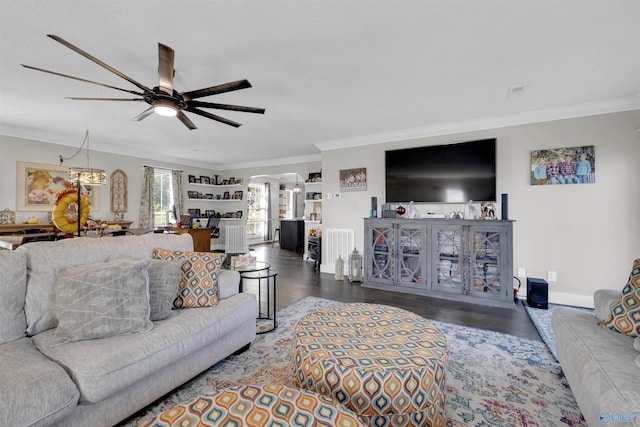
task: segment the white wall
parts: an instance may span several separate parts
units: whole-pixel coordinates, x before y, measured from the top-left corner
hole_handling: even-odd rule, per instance
[[[104,169],[109,176],[113,170],[120,168],[128,175],[128,211],[123,217],[134,222],[131,227],[137,228],[139,224],[139,205],[142,182],[142,166],[146,165],[183,170],[183,181],[186,185],[188,175],[205,175],[211,177],[215,174],[219,174],[219,180],[231,177],[242,177],[244,195],[246,201],[247,187],[250,177],[260,177],[271,182],[272,193],[275,200],[273,204],[276,219],[278,210],[278,192],[279,182],[272,177],[287,173],[297,173],[302,177],[307,177],[308,173],[321,171],[320,161],[286,165],[217,171],[135,157],[117,155],[91,150],[90,155],[91,167]],[[58,166],[59,155],[70,157],[78,148],[0,135],[0,210],[7,208],[16,211],[16,162],[20,161]],[[99,210],[90,212],[92,216],[113,219],[113,215],[110,211],[109,186],[107,185],[99,188],[100,203]],[[16,212],[16,222],[22,222],[33,215],[45,223],[47,219],[47,212]],[[72,160],[65,161],[64,166],[86,167],[86,151],[84,150]],[[224,226],[229,224],[221,223],[221,234],[219,239],[212,240],[213,249],[224,248]],[[195,203],[185,199],[185,208],[194,208],[209,209],[204,203]],[[303,197],[299,197],[298,212],[302,217],[304,209]],[[214,205],[213,209],[222,211],[229,210],[227,204]],[[245,213],[242,223],[246,221],[246,203],[241,206]],[[200,187],[195,189],[199,191],[204,190]],[[78,146],[82,143],[79,139]]]
[[[384,201],[384,150],[391,149],[467,141],[495,137],[498,141],[498,169],[497,192],[509,194],[509,217],[514,220],[514,268],[525,267],[528,276],[545,278],[548,270],[557,271],[557,282],[550,284],[550,302],[590,306],[594,290],[605,287],[622,288],[628,277],[632,261],[640,256],[640,139],[637,132],[640,127],[640,111],[634,111],[450,135],[324,151],[321,162],[316,162],[222,171],[221,177],[234,176],[243,177],[245,184],[249,176],[299,173],[302,177],[323,170],[323,228],[351,228],[355,230],[358,250],[363,250],[363,218],[369,214],[371,196],[378,197],[379,207]],[[530,151],[537,149],[595,145],[597,175],[595,184],[572,186],[530,186],[529,181],[529,165]],[[58,165],[58,155],[70,156],[75,148],[9,137],[0,135],[0,208],[16,209],[16,160]],[[110,173],[117,168],[123,169],[129,178],[129,211],[124,218],[137,222],[143,164],[183,169],[186,182],[186,174],[210,176],[218,172],[142,159],[91,151],[91,164]],[[368,191],[344,193],[340,199],[328,199],[327,194],[339,192],[338,174],[340,169],[367,167]],[[100,193],[100,211],[91,215],[112,218],[109,208],[109,191],[106,185]],[[464,210],[464,205],[419,205],[421,211],[448,213],[452,210]],[[17,219],[20,223],[33,214],[46,221],[46,213],[18,212]],[[68,165],[83,166],[86,158],[82,155]]]
[[[637,131],[640,127],[640,111],[634,111],[451,135],[324,151],[322,155],[323,179],[323,228],[351,228],[355,230],[357,247],[361,252],[364,246],[364,217],[368,216],[371,196],[378,197],[378,210],[384,201],[384,150],[467,141],[496,137],[498,142],[497,193],[509,193],[509,217],[514,220],[514,268],[525,267],[529,277],[546,278],[548,270],[557,271],[557,282],[550,284],[550,302],[592,306],[592,294],[597,289],[605,287],[622,288],[628,277],[633,260],[640,257],[640,139]],[[529,182],[530,151],[537,149],[594,145],[596,156],[596,183],[570,186],[531,186]],[[342,198],[328,199],[327,194],[339,192],[339,169],[367,167],[367,191],[342,193]],[[464,210],[464,205],[449,204],[417,205],[421,212],[448,213],[453,210]]]

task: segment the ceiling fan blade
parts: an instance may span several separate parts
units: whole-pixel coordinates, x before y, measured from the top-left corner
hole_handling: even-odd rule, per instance
[[[180,110],[179,109],[176,116],[185,126],[191,130],[197,129],[197,128],[193,122]]]
[[[80,97],[65,97],[65,99],[75,100],[86,101],[144,101],[144,99],[142,98],[130,98],[132,99],[126,98],[102,98]]]
[[[193,107],[197,107],[217,109],[236,111],[252,113],[264,114],[266,109],[262,108],[232,105],[226,104],[212,103],[197,101],[187,101],[188,105]]]
[[[228,125],[235,127],[239,127],[242,125],[241,124],[219,116],[194,108],[190,107],[189,107],[185,110],[193,113]]]
[[[149,107],[149,108],[138,115],[131,120],[134,121],[140,121],[152,114],[154,113],[154,109],[153,107]]]
[[[158,44],[159,54],[159,65],[158,70],[160,83],[158,88],[169,95],[173,94],[174,61],[175,56],[175,52],[172,48],[160,43]]]
[[[113,73],[126,80],[139,88],[147,92],[151,90],[147,87],[127,76],[121,72],[112,67],[84,51],[56,35],[49,34],[48,37],[49,37],[88,59],[104,68]]]
[[[248,80],[244,79],[233,82],[226,83],[210,87],[192,91],[186,92],[180,94],[185,100],[189,100],[208,96],[232,91],[248,88],[252,87]]]
[[[52,71],[31,66],[23,64],[21,64],[23,67],[34,70],[54,75],[71,79],[87,83],[89,83],[104,87],[121,91],[141,96],[145,95],[143,93],[125,89],[120,88],[106,84],[93,81],[64,74]]]

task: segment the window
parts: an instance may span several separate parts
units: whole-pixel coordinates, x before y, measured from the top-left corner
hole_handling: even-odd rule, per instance
[[[154,173],[154,192],[153,196],[154,206],[154,222],[156,226],[164,227],[168,225],[172,222],[176,223],[173,213],[173,194],[172,175],[170,170],[165,169],[155,168]]]

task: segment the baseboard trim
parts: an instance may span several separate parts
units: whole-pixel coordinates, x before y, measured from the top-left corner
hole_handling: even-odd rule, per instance
[[[594,308],[593,295],[586,295],[572,294],[557,292],[553,292],[549,291],[549,302],[553,304],[557,304],[566,305],[589,308]]]

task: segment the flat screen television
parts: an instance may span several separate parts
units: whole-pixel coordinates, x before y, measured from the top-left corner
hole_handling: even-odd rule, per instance
[[[461,143],[420,147],[386,151],[385,160],[386,171],[385,192],[387,203],[405,203],[410,201],[426,203],[458,203],[472,201],[496,201],[496,138]]]

